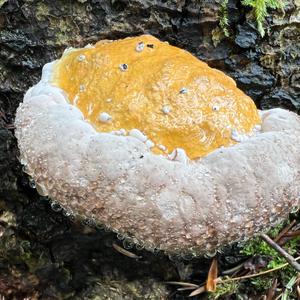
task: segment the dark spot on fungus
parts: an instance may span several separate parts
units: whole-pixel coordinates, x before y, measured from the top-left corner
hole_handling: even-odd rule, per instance
[[[126,71],[128,69],[128,65],[126,64],[121,64],[119,67],[121,71]]]

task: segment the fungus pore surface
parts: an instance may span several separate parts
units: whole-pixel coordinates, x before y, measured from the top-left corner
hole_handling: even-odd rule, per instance
[[[232,130],[241,134],[249,134],[260,121],[255,105],[252,100],[236,87],[235,82],[223,73],[210,67],[186,51],[170,45],[149,35],[144,35],[115,41],[103,41],[96,43],[94,47],[84,48],[66,52],[54,68],[53,84],[61,88],[66,92],[71,103],[77,106],[83,113],[85,117],[98,131],[103,132],[138,129],[150,140],[149,146],[154,153],[170,153],[177,148],[184,149],[190,159],[200,158],[219,147],[232,145],[235,141],[232,137]]]
[[[41,81],[27,92],[17,111],[15,124],[21,162],[25,170],[34,180],[39,193],[52,199],[69,214],[100,224],[118,233],[118,237],[123,238],[149,250],[160,249],[170,253],[196,255],[213,251],[228,243],[248,238],[270,227],[287,216],[291,209],[299,205],[300,167],[300,118],[294,113],[280,108],[258,112],[252,101],[236,87],[234,81],[219,71],[212,69],[185,51],[161,42],[150,36],[141,36],[113,42],[103,41],[83,49],[68,49],[60,60],[44,65]]]

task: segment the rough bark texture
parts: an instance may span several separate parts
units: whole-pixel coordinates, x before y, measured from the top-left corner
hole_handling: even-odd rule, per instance
[[[224,38],[218,24],[218,1],[177,0],[153,1],[147,0],[121,1],[97,0],[59,1],[47,0],[40,1],[26,0],[0,0],[0,189],[0,294],[12,299],[21,299],[25,297],[49,299],[162,299],[171,294],[163,282],[167,280],[179,280],[205,279],[209,260],[201,259],[190,262],[174,262],[160,254],[152,254],[145,251],[134,251],[144,257],[138,261],[116,252],[112,246],[112,242],[119,243],[115,235],[99,229],[95,230],[73,222],[62,214],[51,209],[48,200],[37,195],[22,171],[17,159],[18,153],[14,136],[10,125],[13,121],[15,111],[26,90],[38,81],[43,65],[59,56],[67,46],[80,46],[102,39],[114,39],[144,33],[150,33],[177,46],[187,49],[212,66],[220,69],[235,78],[240,88],[253,98],[260,108],[282,107],[300,112],[299,94],[300,90],[300,0],[289,0],[285,8],[285,13],[273,11],[266,24],[267,34],[263,39],[258,35],[251,13],[235,0],[228,1],[230,38]],[[220,256],[219,263],[229,265],[239,258],[229,250]],[[180,299],[179,294],[173,295],[173,299]]]

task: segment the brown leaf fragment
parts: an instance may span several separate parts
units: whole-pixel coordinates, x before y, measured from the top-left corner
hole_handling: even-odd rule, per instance
[[[166,282],[166,284],[177,285],[183,286],[185,287],[189,287],[198,288],[199,286],[195,284],[186,282],[174,281],[170,281]]]
[[[277,278],[275,278],[272,283],[272,285],[268,291],[268,293],[266,299],[267,300],[273,300],[275,297],[276,290],[278,283],[278,282]]]
[[[218,267],[217,260],[218,259],[214,258],[211,264],[208,274],[206,285],[206,290],[209,292],[215,292],[216,290],[217,281],[218,271]]]
[[[206,287],[205,286],[201,286],[203,287],[200,287],[195,290],[190,294],[189,293],[189,297],[192,297],[200,294],[206,291]]]
[[[184,287],[180,288],[177,288],[177,291],[184,291],[191,290],[195,290],[195,288],[193,287]]]
[[[127,250],[126,250],[118,245],[114,243],[112,244],[114,245],[112,245],[115,250],[124,255],[130,258],[136,259],[140,259],[142,257],[140,256],[139,256]]]
[[[300,299],[300,275],[298,275],[296,287],[297,297],[297,299]]]
[[[300,288],[298,284],[297,289],[297,294],[299,300],[300,298]]]

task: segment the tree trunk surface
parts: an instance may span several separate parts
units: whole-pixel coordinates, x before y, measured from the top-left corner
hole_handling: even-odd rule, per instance
[[[9,299],[117,299],[186,299],[186,293],[177,293],[164,282],[171,280],[197,282],[205,281],[211,260],[209,257],[195,259],[191,261],[174,259],[162,253],[152,253],[142,250],[130,249],[141,259],[133,259],[117,251],[112,244],[122,245],[115,234],[99,229],[90,228],[68,218],[61,213],[53,210],[47,198],[39,196],[24,173],[18,159],[18,150],[12,127],[15,112],[26,90],[39,81],[42,65],[60,57],[66,47],[79,47],[104,39],[115,39],[147,33],[187,50],[214,67],[218,68],[234,78],[241,89],[253,98],[259,108],[283,107],[298,112],[300,111],[300,0],[288,0],[284,11],[271,11],[265,23],[266,35],[262,38],[256,29],[256,24],[250,9],[243,7],[239,1],[228,0],[229,37],[225,37],[219,23],[221,1],[209,0],[96,0],[0,0],[0,299]],[[219,268],[227,269],[241,260],[237,245],[225,248],[218,256]],[[252,292],[245,287],[244,295],[250,299]]]

